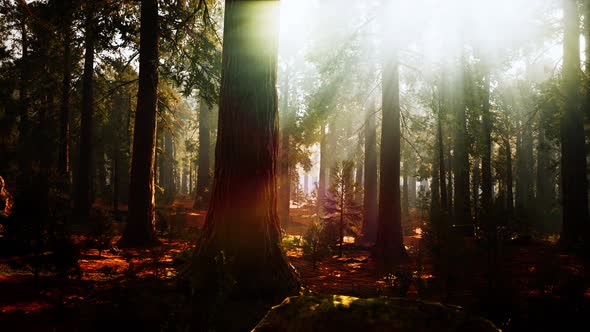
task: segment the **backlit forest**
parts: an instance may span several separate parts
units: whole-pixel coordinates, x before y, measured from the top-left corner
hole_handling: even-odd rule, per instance
[[[579,331],[590,330],[590,199],[590,0],[0,0],[0,331]]]

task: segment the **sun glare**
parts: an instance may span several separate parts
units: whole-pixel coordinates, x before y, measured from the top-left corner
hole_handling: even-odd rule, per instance
[[[418,49],[426,60],[437,62],[453,56],[466,44],[470,45],[491,57],[496,56],[501,50],[532,41],[545,30],[539,22],[543,13],[552,12],[551,8],[557,3],[553,0],[430,0],[392,1],[390,7],[385,11],[381,1],[342,0],[338,1],[298,0],[282,0],[281,5],[281,52],[297,50],[304,46],[307,40],[314,38],[310,34],[313,27],[319,27],[324,30],[333,27],[340,27],[341,21],[348,22],[349,33],[353,35],[357,26],[362,27],[372,23],[385,22],[389,25],[386,43],[399,45],[400,48]]]

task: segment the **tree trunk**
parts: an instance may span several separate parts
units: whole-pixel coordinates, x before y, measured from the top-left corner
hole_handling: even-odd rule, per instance
[[[378,209],[377,198],[377,148],[376,125],[375,103],[372,99],[367,109],[367,113],[365,129],[365,144],[364,167],[364,196],[363,201],[364,213],[362,233],[364,242],[369,243],[375,243],[376,239]]]
[[[201,239],[197,246],[195,261],[198,275],[216,266],[215,258],[221,255],[227,258],[224,267],[235,282],[235,292],[247,296],[267,296],[279,298],[295,293],[300,286],[280,247],[281,238],[277,207],[276,165],[278,149],[278,104],[276,86],[278,47],[279,1],[226,0],[225,11],[221,91],[213,191]],[[204,290],[214,288],[217,274],[209,272],[210,278],[200,285]]]
[[[71,19],[69,19],[65,24],[63,35],[64,40],[63,47],[63,69],[62,92],[60,110],[60,131],[59,142],[58,165],[59,174],[64,177],[64,189],[69,189],[68,187],[70,172],[70,139],[69,116],[71,77],[71,44],[72,36]],[[66,6],[67,10],[71,10],[70,6]],[[70,14],[69,12],[68,12],[68,19]]]
[[[327,152],[327,143],[326,132],[325,134],[326,129],[325,124],[322,124],[320,128],[320,156],[319,177],[317,197],[317,209],[318,216],[323,216],[324,212],[324,205],[326,193],[326,186]]]
[[[156,133],[157,96],[159,52],[158,45],[159,30],[158,5],[158,0],[143,0],[141,6],[139,77],[139,82],[134,132],[132,160],[131,166],[127,225],[118,245],[124,247],[139,247],[150,246],[158,243],[155,233],[154,224],[154,172]]]
[[[409,223],[409,185],[408,180],[409,182],[408,175],[407,167],[405,164],[403,173],[402,182],[402,223],[405,224]]]
[[[447,167],[446,166],[448,180],[446,182],[447,186],[446,191],[447,189],[447,202],[446,211],[448,215],[452,217],[454,213],[453,206],[454,206],[453,191],[453,187],[454,181],[452,168],[453,170],[453,156],[451,152],[451,140],[448,140],[447,149],[446,163]]]
[[[19,130],[19,165],[21,178],[19,182],[30,183],[31,162],[30,161],[30,137],[29,110],[30,106],[29,95],[30,68],[28,52],[29,42],[26,21],[28,17],[27,10],[24,6],[25,2],[19,2],[19,6],[21,11],[20,27],[21,37],[21,46],[22,54],[20,62],[19,100],[20,113]]]
[[[510,140],[508,138],[504,138],[504,148],[506,152],[506,168],[507,172],[506,177],[506,212],[507,224],[509,224],[513,221],[514,213],[514,201],[513,186],[514,180],[513,182],[512,161],[512,156]]]
[[[538,141],[537,154],[537,167],[536,190],[536,207],[538,212],[537,215],[539,219],[540,225],[536,225],[539,230],[545,230],[546,223],[548,220],[547,216],[554,202],[555,197],[553,188],[550,162],[551,160],[549,143],[547,141],[545,132],[544,123],[541,123],[538,132],[537,143]]]
[[[412,208],[416,208],[417,204],[417,180],[415,176],[410,175],[408,179],[408,186],[409,184],[408,191],[409,207]],[[415,169],[412,169],[411,174],[415,174]]]
[[[84,70],[82,81],[82,103],[80,133],[78,173],[76,184],[75,209],[75,213],[79,221],[85,221],[89,216],[92,203],[91,188],[93,175],[92,168],[92,161],[94,145],[93,142],[93,124],[94,102],[93,90],[94,62],[94,49],[96,29],[96,24],[94,14],[90,8],[88,8],[86,20],[85,45]]]
[[[490,76],[487,72],[484,77],[483,100],[482,110],[484,143],[481,167],[481,179],[482,183],[481,186],[482,192],[481,201],[483,213],[486,219],[486,222],[492,222],[492,220],[487,218],[491,213],[493,197],[491,161],[492,149],[491,130],[492,132],[492,120],[490,112]]]
[[[199,110],[199,138],[197,176],[197,182],[194,206],[195,209],[205,209],[208,207],[210,196],[210,191],[211,179],[210,172],[211,168],[209,160],[210,160],[210,151],[211,141],[209,123],[210,109],[202,97]]]
[[[453,170],[455,182],[454,201],[454,219],[456,224],[463,225],[472,223],[470,206],[469,169],[468,140],[467,133],[466,112],[465,99],[463,95],[463,74],[456,78],[457,85],[453,105],[456,111],[455,116],[456,124],[454,132],[454,153]],[[462,74],[463,68],[463,63],[460,68]]]
[[[581,82],[579,32],[579,18],[576,0],[563,0],[565,29],[564,34],[564,45],[563,78],[565,97],[564,111],[561,120],[562,154],[561,160],[562,170],[563,220],[561,242],[564,247],[569,250],[575,249],[585,240],[590,242],[590,235],[588,204],[588,195],[586,167],[586,155],[584,131],[584,117],[581,108],[580,88]]]
[[[290,163],[289,148],[290,150],[290,135],[289,130],[290,126],[289,101],[289,83],[288,72],[287,70],[282,88],[282,100],[280,126],[281,133],[279,141],[278,178],[278,210],[280,223],[283,229],[286,229],[289,222],[290,196],[291,192]]]
[[[442,129],[442,125],[444,98],[443,94],[444,90],[442,85],[439,90],[440,90],[439,108],[437,116],[437,139],[439,175],[438,176],[439,183],[434,183],[433,188],[438,185],[440,192],[440,204],[441,212],[447,210],[448,205],[447,196],[446,173],[445,167],[444,148],[443,134]]]
[[[534,168],[533,151],[533,139],[531,131],[525,115],[523,113],[523,116],[517,148],[517,179],[516,210],[519,224],[517,226],[521,232],[526,232],[530,231],[529,226],[529,221],[530,217],[529,213],[531,206],[531,199],[534,195],[533,182],[533,172]]]
[[[399,62],[396,50],[384,53],[382,73],[382,125],[380,179],[379,188],[379,208],[377,238],[375,252],[376,257],[387,265],[399,263],[407,258],[407,254],[403,242],[401,222],[400,172],[400,108],[399,85]]]
[[[478,224],[479,220],[479,210],[480,212],[479,206],[480,204],[479,199],[480,177],[480,160],[478,157],[474,162],[472,173],[472,199],[473,203],[472,206],[472,213],[475,223]]]

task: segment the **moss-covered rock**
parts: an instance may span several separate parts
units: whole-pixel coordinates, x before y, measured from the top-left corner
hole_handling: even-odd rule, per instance
[[[491,331],[500,331],[492,323],[481,318],[469,315],[458,307],[440,304],[397,298],[375,298],[363,299],[347,296],[331,295],[321,296],[303,296],[286,298],[280,305],[273,307],[254,329],[255,332],[281,331],[360,331],[364,332],[379,331],[459,331],[463,332],[472,331],[482,332]]]

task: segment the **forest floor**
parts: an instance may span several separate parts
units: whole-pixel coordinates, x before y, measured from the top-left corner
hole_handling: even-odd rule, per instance
[[[368,249],[349,244],[345,248],[343,258],[331,255],[315,262],[304,256],[301,247],[288,248],[287,255],[299,274],[306,289],[317,293],[351,295],[359,297],[396,296],[455,304],[492,320],[505,331],[552,330],[567,330],[567,326],[577,327],[590,326],[587,318],[590,313],[590,263],[575,256],[563,254],[549,241],[533,241],[508,245],[502,249],[502,263],[496,266],[494,277],[490,277],[488,260],[482,256],[473,240],[464,241],[469,253],[455,258],[444,279],[435,274],[432,258],[425,254],[425,243],[419,233],[404,238],[407,249],[413,259],[411,263],[399,267],[394,271],[384,271],[372,260]],[[184,237],[162,238],[162,247],[151,250],[137,250],[123,251],[109,249],[99,253],[97,249],[82,246],[86,239],[81,236],[73,236],[81,248],[79,260],[80,274],[75,273],[65,278],[58,278],[52,271],[44,270],[35,278],[26,257],[0,257],[0,326],[15,326],[7,331],[92,330],[113,329],[120,320],[133,321],[137,329],[142,323],[145,330],[174,330],[175,316],[187,299],[180,293],[175,280],[177,271],[176,256],[194,245],[194,241],[182,231]],[[205,211],[191,211],[189,201],[158,208],[166,222],[163,228],[180,230],[196,229],[203,225]],[[285,231],[290,235],[301,237],[314,217],[305,209],[293,209],[290,224]],[[252,311],[238,330],[253,326],[265,311],[266,307]],[[409,229],[420,228],[421,220],[416,217]]]

